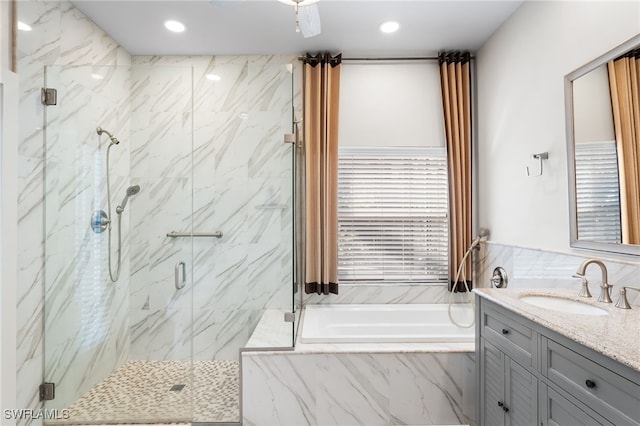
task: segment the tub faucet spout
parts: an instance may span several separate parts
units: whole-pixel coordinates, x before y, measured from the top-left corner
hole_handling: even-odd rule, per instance
[[[600,267],[602,274],[601,292],[598,298],[598,302],[608,303],[612,303],[612,300],[610,296],[610,290],[613,286],[608,283],[608,275],[606,267],[602,261],[595,259],[588,259],[581,264],[578,269],[576,273],[579,277],[584,277],[586,272],[587,267],[591,264],[595,264]]]

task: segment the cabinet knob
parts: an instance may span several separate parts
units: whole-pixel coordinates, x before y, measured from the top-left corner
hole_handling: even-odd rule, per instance
[[[509,412],[509,410],[506,406],[504,408],[503,406],[503,410],[505,413]]]
[[[594,381],[587,379],[585,383],[587,387],[587,388],[592,389],[596,387],[596,383]]]
[[[499,407],[503,407],[504,405],[502,402],[498,401],[497,404]]]
[[[511,332],[507,329],[502,329],[502,334],[505,335],[510,333]]]

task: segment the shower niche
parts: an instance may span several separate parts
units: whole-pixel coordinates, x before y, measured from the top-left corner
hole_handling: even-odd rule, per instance
[[[292,86],[291,58],[238,56],[234,57],[132,57],[130,66],[47,66],[43,86],[58,89],[57,106],[45,106],[45,381],[55,385],[55,399],[45,401],[45,408],[63,410],[64,418],[55,423],[239,422],[239,354],[260,322],[274,317],[283,333],[278,346],[293,345],[293,323],[284,323],[284,312],[293,312],[293,306],[292,145],[282,143],[282,133],[291,133]],[[214,81],[206,77],[213,73],[221,78]]]

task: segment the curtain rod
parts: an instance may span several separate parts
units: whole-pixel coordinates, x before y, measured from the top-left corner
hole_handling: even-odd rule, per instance
[[[436,56],[434,57],[381,57],[377,58],[371,57],[352,57],[354,58],[347,57],[343,57],[341,61],[438,61],[440,57]],[[299,56],[297,59],[303,61],[307,58],[303,56]],[[475,61],[475,56],[471,56],[470,59]]]

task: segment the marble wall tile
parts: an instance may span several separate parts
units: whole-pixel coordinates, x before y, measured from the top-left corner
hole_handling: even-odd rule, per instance
[[[93,79],[90,74],[96,70],[91,66],[53,66],[48,69],[48,79],[60,87],[58,107],[47,111],[47,139],[45,145],[47,172],[45,181],[47,214],[45,224],[46,231],[45,286],[45,380],[55,382],[58,388],[57,397],[50,405],[60,409],[70,404],[128,358],[129,348],[128,304],[129,298],[126,284],[129,275],[128,220],[122,221],[122,253],[121,278],[118,283],[111,283],[108,271],[109,233],[97,234],[90,229],[88,220],[96,209],[104,208],[106,165],[103,161],[104,149],[95,130],[97,123],[115,124],[116,120],[103,122],[107,118],[116,116],[115,110],[127,110],[129,103],[127,88],[129,70],[126,66],[101,73],[102,80]],[[113,197],[123,193],[127,183],[128,156],[122,153],[117,156],[121,161],[111,165]],[[111,249],[114,271],[118,242],[114,236]],[[112,237],[119,225],[115,221],[112,225]],[[111,92],[116,89],[121,90],[119,96]],[[83,108],[89,103],[95,108]]]
[[[116,70],[116,65],[127,65],[130,60],[127,53],[67,1],[37,1],[21,2],[18,9],[19,19],[31,25],[34,30],[18,34],[19,71],[21,92],[20,102],[19,151],[21,166],[18,232],[21,236],[18,242],[19,257],[17,342],[18,381],[21,385],[17,391],[19,408],[38,408],[37,388],[47,374],[55,372],[44,368],[45,337],[62,342],[62,337],[51,331],[51,322],[45,332],[44,276],[51,277],[53,282],[62,278],[85,280],[91,272],[88,268],[73,268],[68,264],[69,254],[83,255],[84,250],[68,249],[64,259],[62,245],[65,233],[68,242],[79,242],[79,247],[89,247],[91,240],[85,232],[88,223],[85,217],[91,188],[91,167],[83,168],[83,144],[76,145],[92,136],[97,143],[95,131],[98,121],[107,122],[112,116],[119,126],[126,127],[130,116],[122,106],[128,96],[126,89],[127,69],[123,73]],[[106,329],[108,346],[117,350],[112,351],[99,348],[81,360],[88,378],[92,376],[91,369],[100,365],[106,370],[109,358],[116,365],[126,357],[128,327],[123,327],[121,321],[114,321],[114,327]],[[45,85],[59,89],[59,106],[46,108],[40,104],[40,88]],[[60,297],[47,300],[47,319],[55,321],[55,313],[68,316],[72,312]],[[116,291],[110,299],[120,310],[108,310],[108,315],[126,318],[121,309],[126,306],[122,293]],[[89,80],[91,67],[98,64],[105,65],[101,70],[112,71],[101,82]],[[72,229],[75,217],[82,217],[82,231]],[[113,104],[112,109],[101,107],[105,103],[96,102],[100,97]],[[50,264],[45,262],[45,234],[53,239],[46,243],[47,260],[53,260]],[[55,354],[55,342],[47,346],[47,354]],[[45,111],[47,116],[47,146],[44,139]],[[60,367],[67,362],[60,356],[54,363]],[[44,222],[60,227],[45,231]],[[73,357],[75,349],[69,345],[67,357]],[[66,287],[60,294],[70,294],[71,287]],[[59,394],[64,399],[64,386],[62,382]],[[93,111],[83,107],[88,104],[94,105]],[[62,158],[70,159],[70,164],[61,163]],[[45,204],[45,193],[51,200]],[[90,123],[85,127],[73,124]],[[76,121],[70,120],[75,111]],[[46,180],[44,172],[45,163],[47,168]],[[109,98],[115,94],[119,99]]]
[[[327,296],[314,294],[304,294],[304,304],[359,303],[379,303],[383,304],[390,303],[421,303],[425,304],[432,303],[448,303],[449,293],[446,286],[442,285],[406,285],[402,284],[392,285],[378,285],[374,284],[366,285],[356,285],[344,284],[340,286],[338,295],[331,295]]]
[[[580,281],[572,277],[582,262],[590,258],[602,258],[596,254],[584,255],[565,254],[505,245],[490,242],[486,244],[487,254],[481,261],[478,268],[480,277],[480,286],[488,287],[493,269],[498,266],[503,266],[509,275],[509,287],[518,288],[534,287],[547,288],[575,288],[577,292],[580,287]],[[609,283],[613,285],[612,294],[617,296],[618,291],[622,285],[638,285],[638,276],[640,276],[640,265],[633,262],[608,258],[603,258],[608,270]],[[601,280],[601,273],[599,268],[592,266],[587,269],[586,276],[590,283],[592,293],[596,292]],[[630,293],[630,299],[637,303],[640,299]]]
[[[198,359],[237,359],[239,348],[245,344],[265,308],[279,309],[291,303],[291,285],[282,286],[283,267],[290,269],[290,263],[283,262],[283,237],[290,237],[282,223],[282,205],[290,200],[290,180],[284,182],[283,153],[288,147],[282,143],[283,125],[290,122],[291,92],[290,75],[278,57],[240,57],[133,57],[132,64],[133,111],[131,178],[150,190],[147,196],[141,193],[132,216],[132,227],[136,232],[132,239],[132,303],[135,310],[160,310],[173,299],[168,285],[173,275],[173,267],[178,260],[193,260],[186,295],[193,293],[194,351]],[[205,232],[223,231],[222,239],[196,239],[190,248],[187,240],[167,240],[164,233],[174,230]],[[166,323],[158,320],[153,323],[159,339],[167,338],[171,335],[158,330]],[[131,352],[143,354],[143,348],[133,348]],[[206,77],[213,74],[218,77],[213,80]]]

